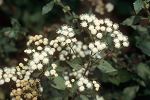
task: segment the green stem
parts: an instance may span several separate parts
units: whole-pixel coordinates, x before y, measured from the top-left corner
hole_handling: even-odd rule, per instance
[[[144,0],[142,0],[144,8],[147,13],[149,21],[150,21],[150,12],[148,7],[147,6],[147,2]]]

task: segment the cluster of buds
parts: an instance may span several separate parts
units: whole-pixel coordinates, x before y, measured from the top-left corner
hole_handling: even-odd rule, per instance
[[[11,67],[11,68],[6,67],[2,69],[0,69],[0,85],[2,85],[6,82],[7,83],[11,81],[11,80],[15,82],[18,80],[23,79],[29,79],[32,72],[31,70],[30,72],[28,68],[30,68],[22,63],[19,63],[19,65],[15,67]]]
[[[77,39],[74,37],[75,35],[73,28],[70,27],[66,25],[62,26],[57,32],[58,35],[54,40],[50,41],[50,45],[53,50],[54,48],[54,51],[59,52],[59,60],[64,61],[66,61],[64,60],[71,58],[68,56],[72,55],[72,57],[76,55],[73,54],[74,52],[71,48],[74,43],[77,42]]]
[[[34,35],[36,36],[31,36],[29,37],[29,41],[27,42],[27,46],[31,46],[29,45],[34,44],[36,47],[37,45],[37,49],[41,47],[38,47],[39,46],[42,44],[43,45],[47,45],[48,43],[48,39],[47,38],[43,38],[43,36],[41,35]]]
[[[23,79],[27,80],[30,79],[30,75],[32,74],[33,70],[29,70],[29,66],[22,64],[24,63],[19,63],[18,67],[17,65],[16,68],[17,72],[15,73],[18,75],[18,79]]]
[[[39,80],[35,80],[29,79],[31,80],[18,80],[16,83],[16,89],[13,89],[10,94],[10,95],[12,98],[12,100],[38,100],[39,94],[40,96],[40,91],[37,91],[41,89],[37,89],[41,87],[36,88],[38,87],[36,86],[40,86]]]
[[[47,47],[48,43],[48,39],[43,37],[42,35],[34,35],[36,36],[31,36],[30,35],[29,40],[27,43],[28,48],[25,50],[23,51],[30,57],[24,59],[25,64],[23,63],[19,63],[19,65],[15,67],[8,68],[6,67],[2,69],[0,69],[0,85],[2,85],[6,82],[7,83],[11,81],[11,80],[15,82],[16,84],[17,89],[13,89],[11,93],[12,100],[37,100],[38,95],[39,97],[39,93],[40,92],[36,91],[40,89],[36,87],[40,84],[39,80],[33,80],[31,79],[31,75],[34,71],[38,69],[39,70],[43,69],[44,66],[48,65],[49,61],[48,51]],[[54,73],[56,67],[54,67],[54,64],[53,64],[51,72],[54,76],[58,76],[58,74],[56,73]]]
[[[94,89],[95,91],[99,91],[100,85],[95,81],[91,81],[87,78],[86,77],[82,77],[80,78],[79,78],[77,82],[77,86],[79,87],[79,91],[81,92],[85,91],[89,89]],[[87,89],[86,90],[86,88],[87,88]]]
[[[121,46],[128,47],[129,45],[128,39],[126,35],[125,37],[119,30],[119,25],[115,23],[114,23],[109,19],[108,18],[104,19],[99,19],[94,16],[96,15],[83,14],[81,16],[80,14],[81,26],[86,30],[88,30],[88,32],[93,40],[94,41],[105,42],[103,43],[108,44],[106,40],[108,40],[105,38],[112,37],[114,43],[114,47],[116,48],[120,48]]]
[[[68,73],[69,72],[65,72],[64,74],[65,84],[67,88],[72,88],[74,83],[75,84],[78,86],[78,90],[81,92],[83,92],[87,90],[92,90],[99,91],[100,85],[99,86],[98,82],[94,81],[92,81],[87,77],[89,73],[88,69],[87,71],[86,68],[82,68],[79,70],[74,70],[73,68],[73,71]]]
[[[56,71],[57,65],[54,63],[51,64],[52,69],[48,70],[45,71],[44,75],[47,77],[52,76],[57,77],[58,75]]]
[[[14,82],[15,81],[17,80],[16,74],[16,70],[15,67],[9,68],[5,67],[4,69],[0,69],[0,85],[3,85],[6,81],[6,83],[10,82],[11,78]]]
[[[37,35],[33,36],[30,36],[29,38],[29,42],[28,40],[27,45],[31,48],[29,48],[23,51],[26,53],[31,55],[30,56],[33,58],[29,61],[28,60],[28,65],[32,70],[36,70],[36,69],[40,70],[43,69],[44,65],[47,65],[49,62],[48,52],[46,51],[48,51],[46,46],[48,45],[48,40],[47,38],[43,38],[43,36],[41,35]]]
[[[128,38],[122,34],[119,30],[119,25],[115,23],[114,23],[109,19],[99,19],[94,16],[96,15],[83,14],[78,18],[80,18],[80,22],[81,28],[85,31],[83,35],[82,33],[79,35],[84,36],[85,33],[85,37],[89,41],[84,41],[84,39],[80,40],[77,38],[77,34],[74,31],[73,27],[65,25],[62,26],[57,32],[58,36],[55,39],[51,40],[49,44],[46,49],[52,57],[53,56],[55,55],[55,57],[62,61],[73,59],[77,57],[82,57],[82,58],[90,55],[92,57],[100,59],[101,57],[101,52],[105,50],[108,50],[106,49],[111,47],[109,47],[110,43],[108,42],[112,41],[114,44],[114,46],[112,47],[119,48],[122,46],[126,47],[129,45]],[[86,37],[88,35],[90,36]],[[110,39],[112,40],[107,40]]]

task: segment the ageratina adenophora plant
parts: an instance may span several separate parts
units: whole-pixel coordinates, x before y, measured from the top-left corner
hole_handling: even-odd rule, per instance
[[[41,35],[30,36],[27,45],[27,49],[23,51],[29,56],[26,58],[24,58],[24,62],[15,67],[9,68],[6,67],[0,70],[0,84],[2,85],[9,82],[14,81],[16,85],[12,90],[10,94],[13,100],[33,100],[42,99],[42,95],[45,90],[42,85],[45,85],[44,81],[51,86],[46,88],[51,88],[55,91],[59,91],[59,93],[63,95],[60,100],[72,100],[76,99],[79,95],[84,95],[92,100],[96,99],[98,94],[101,90],[101,86],[99,81],[97,81],[98,77],[95,76],[94,73],[97,68],[98,62],[104,62],[105,57],[107,56],[108,52],[118,52],[119,49],[123,47],[128,47],[129,44],[127,36],[123,35],[123,34],[119,29],[119,25],[113,22],[109,19],[98,19],[95,15],[91,14],[83,14],[78,17],[76,26],[62,25],[56,32],[57,36],[53,39],[49,40],[45,37]]]

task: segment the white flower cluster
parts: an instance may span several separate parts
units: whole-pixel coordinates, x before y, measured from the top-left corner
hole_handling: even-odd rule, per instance
[[[29,37],[29,41],[27,42],[27,46],[29,46],[29,48],[23,51],[28,55],[29,55],[29,58],[24,58],[25,64],[21,63],[19,63],[19,65],[15,67],[11,67],[11,68],[6,67],[2,69],[0,69],[0,85],[2,85],[6,82],[10,82],[11,80],[16,82],[18,80],[26,80],[30,79],[31,74],[36,70],[40,70],[44,68],[42,67],[48,67],[49,62],[50,58],[49,57],[51,50],[48,46],[48,40],[47,38],[43,38],[43,36],[41,35],[34,35],[36,36],[31,36]],[[52,70],[50,70],[50,74],[54,76],[58,76],[58,74],[57,74],[55,69],[57,66],[53,64],[52,65]]]
[[[28,66],[23,64],[24,63],[18,63],[20,64],[16,67],[17,73],[17,74],[19,77],[19,79],[23,79],[26,80],[30,79],[30,76],[33,71],[31,69],[30,71]]]
[[[77,57],[84,57],[88,55],[93,55],[91,54],[95,55],[92,57],[101,58],[99,53],[101,53],[98,51],[104,50],[102,49],[106,48],[106,44],[102,42],[98,41],[95,41],[93,44],[92,42],[88,44],[84,44],[82,41],[76,40],[78,39],[74,37],[75,35],[73,29],[71,27],[64,25],[66,26],[63,26],[57,31],[58,35],[58,37],[55,37],[57,38],[51,41],[50,42],[50,46],[51,46],[50,48],[52,52],[52,56],[55,52],[59,52],[59,59],[62,61],[68,60],[69,59],[73,59]],[[100,34],[97,35],[100,37]],[[70,34],[72,35],[69,35]],[[70,57],[71,55],[71,58]]]
[[[88,44],[85,44],[81,41],[77,40],[77,38],[75,38],[75,34],[73,30],[74,29],[66,25],[64,26],[63,26],[57,31],[58,35],[55,40],[50,41],[50,47],[52,54],[51,52],[52,56],[55,52],[59,52],[59,60],[64,61],[70,59],[73,59],[77,57],[85,57],[85,56],[94,54],[94,57],[99,58],[101,58],[99,53],[100,53],[99,51],[104,49],[106,48],[106,44],[102,42],[98,41],[95,41],[93,44],[92,42]],[[102,36],[99,32],[98,37]],[[70,57],[71,55],[71,58]]]
[[[32,59],[28,61],[28,65],[30,69],[30,70],[34,70],[38,69],[39,70],[43,69],[43,67],[47,65],[49,62],[49,56],[51,51],[49,47],[48,46],[48,40],[47,38],[43,38],[43,36],[41,35],[34,35],[36,36],[31,36],[29,37],[29,41],[27,43],[28,46],[34,46],[30,48],[31,49],[26,49],[24,52],[28,54],[31,54],[29,55],[33,58]],[[36,49],[34,48],[33,47],[36,46]]]
[[[41,52],[34,52],[33,55],[33,59],[29,61],[29,68],[30,66],[32,70],[36,70],[36,69],[40,70],[43,69],[44,65],[47,65],[49,63],[49,59],[47,53],[43,51]]]
[[[52,41],[49,43],[48,44],[48,39],[46,38],[42,38],[44,37],[40,35],[36,35],[34,36],[30,36],[29,38],[29,42],[28,40],[27,45],[31,48],[26,49],[24,52],[31,56],[30,60],[28,60],[26,59],[28,67],[28,69],[31,73],[35,71],[36,70],[43,70],[43,68],[46,68],[46,72],[45,70],[44,74],[46,77],[52,76],[53,77],[57,77],[58,75],[56,71],[57,65],[54,63],[53,62],[52,65],[50,61],[52,56],[54,59],[55,48],[52,48],[51,45]],[[51,67],[52,68],[49,68],[49,64],[51,64]],[[56,47],[56,44],[55,45]]]
[[[118,24],[112,22],[111,20],[107,19],[99,19],[94,16],[95,15],[84,14],[80,16],[81,23],[81,27],[89,31],[84,34],[88,33],[89,37],[88,36],[89,41],[85,43],[84,43],[76,38],[76,35],[73,28],[71,26],[63,25],[57,32],[58,36],[53,40],[50,41],[49,46],[46,48],[50,55],[54,56],[55,55],[62,61],[73,59],[77,57],[85,57],[89,55],[95,58],[101,58],[101,52],[106,49],[109,48],[107,39],[105,38],[110,37],[114,43],[114,47],[116,48],[120,48],[122,46],[126,47],[129,45],[128,38],[122,34],[119,30],[119,28]]]
[[[98,41],[102,42],[103,41],[106,45],[107,43],[107,41],[105,41],[108,36],[112,37],[114,42],[115,48],[120,48],[121,46],[128,47],[129,45],[128,39],[126,35],[125,37],[119,30],[119,28],[118,24],[114,23],[109,19],[99,19],[94,16],[96,15],[83,14],[81,15],[80,16],[81,23],[80,23],[82,27],[89,30],[89,34],[91,35],[91,39],[92,37],[94,41]]]
[[[53,52],[51,53],[54,54],[54,52],[58,52],[59,54],[59,59],[62,61],[66,61],[64,60],[69,59],[69,54],[72,54],[73,56],[73,52],[74,52],[71,48],[74,43],[78,41],[77,40],[74,36],[75,36],[75,34],[73,30],[74,29],[66,25],[64,26],[62,26],[57,32],[58,36],[53,40],[51,40],[49,44],[50,44],[50,47]]]
[[[20,64],[16,67],[10,67],[12,68],[5,67],[4,69],[0,69],[0,85],[2,85],[6,82],[7,83],[11,81],[11,80],[15,82],[18,80],[23,79],[25,79],[26,80],[30,78],[31,72],[32,71],[28,71],[28,66],[24,66],[23,63],[18,63]]]
[[[2,69],[0,69],[0,85],[4,84],[6,82],[10,82],[11,78],[14,82],[15,81],[17,80],[16,74],[15,76],[16,73],[16,71],[15,67],[9,68],[5,67],[2,71]]]
[[[43,36],[41,35],[34,35],[36,36],[31,36],[29,37],[29,41],[27,43],[28,46],[34,46],[29,49],[24,50],[24,52],[31,55],[32,57],[32,59],[27,63],[29,63],[28,66],[33,70],[37,70],[35,69],[41,70],[44,66],[45,65],[49,63],[49,59],[47,49],[49,48],[45,47],[48,45],[48,40],[47,38],[43,38]],[[36,47],[36,48],[33,47],[37,46]]]
[[[43,71],[45,76],[47,77],[51,76],[53,77],[57,77],[58,75],[56,68],[59,66],[55,63],[52,63],[57,60],[64,61],[68,60],[70,61],[78,57],[83,58],[89,57],[89,55],[91,59],[92,57],[100,59],[102,58],[101,53],[105,49],[109,48],[106,37],[111,37],[112,41],[114,42],[114,46],[115,48],[119,48],[122,46],[126,47],[129,45],[128,38],[125,36],[118,30],[119,26],[108,19],[100,19],[100,20],[93,15],[91,15],[85,14],[80,16],[81,23],[81,28],[83,28],[85,32],[83,32],[87,35],[85,37],[87,41],[82,40],[78,37],[77,39],[77,34],[75,34],[74,29],[70,26],[65,25],[60,28],[57,32],[57,37],[49,42],[49,40],[41,35],[30,36],[28,41],[27,44],[28,48],[23,51],[29,56],[28,58],[24,58],[25,64],[21,63],[17,66],[16,67],[0,69],[0,85],[4,84],[5,82],[9,82],[12,80],[16,82],[18,82],[18,80],[30,80],[31,75],[35,70]],[[99,91],[100,86],[97,81],[91,80],[88,77],[89,70],[86,70],[87,66],[85,64],[85,67],[80,69],[81,70],[74,70],[73,68],[73,71],[64,73],[65,84],[67,88],[72,88],[75,83],[78,87],[78,90],[81,92],[88,90],[94,90]],[[84,38],[84,33],[83,36],[82,38]],[[51,65],[50,69],[49,65]],[[12,95],[15,96],[17,95]]]
[[[57,65],[54,63],[51,64],[52,68],[53,69],[47,70],[45,71],[44,75],[47,77],[52,76],[57,77],[58,75],[56,71]]]
[[[41,49],[43,47],[40,47],[41,44],[46,45],[48,44],[48,39],[47,38],[43,38],[43,36],[41,35],[37,35],[33,36],[29,36],[29,41],[27,42],[27,46],[30,46],[33,42],[36,47],[37,45],[37,50],[42,50]],[[38,48],[39,48],[39,49],[38,49]]]
[[[73,72],[69,73],[65,72],[64,79],[65,79],[65,83],[66,87],[71,88],[72,88],[72,84],[75,84],[73,83],[77,84],[79,92],[80,91],[81,92],[91,89],[89,90],[95,89],[93,90],[99,91],[100,85],[95,81],[90,81],[85,75],[89,75],[88,74],[88,70],[86,73],[85,72],[85,68],[83,68],[77,71],[73,70]],[[85,74],[84,76],[84,72]]]

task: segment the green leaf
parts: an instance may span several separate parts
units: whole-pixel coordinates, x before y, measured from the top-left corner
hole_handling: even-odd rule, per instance
[[[11,18],[11,24],[13,27],[14,28],[17,30],[19,30],[19,29],[21,26],[17,19]]]
[[[0,88],[0,100],[6,100],[5,96],[4,91],[3,92]]]
[[[147,64],[141,63],[137,66],[137,71],[138,77],[139,75],[142,79],[146,80],[150,79],[150,70],[149,66],[145,65]]]
[[[16,52],[17,51],[17,47],[16,49],[14,42],[8,42],[8,44],[4,46],[3,50],[4,48],[4,52],[8,53],[11,52]],[[6,40],[6,42],[7,42],[7,41]]]
[[[146,2],[150,2],[150,0],[146,0]]]
[[[89,100],[87,96],[83,95],[80,95],[81,100]]]
[[[82,63],[80,58],[76,58],[70,61],[66,61],[68,65],[69,64],[73,69],[78,70],[81,68],[81,63]]]
[[[144,7],[143,6],[143,1],[141,0],[137,0],[132,4],[134,5],[134,9],[137,15]]]
[[[137,42],[136,46],[144,53],[149,56],[150,56],[150,39],[141,39],[137,38],[140,40],[137,40]]]
[[[124,70],[119,70],[116,76],[110,77],[109,78],[109,79],[113,84],[118,85],[121,83],[124,83],[130,80],[132,76],[131,75],[131,74]]]
[[[105,60],[101,60],[99,63],[99,65],[97,65],[98,70],[99,69],[104,73],[110,73],[118,71],[110,65],[112,64],[110,64],[106,61]]]
[[[145,35],[149,33],[148,27],[145,27],[144,25],[144,27],[140,25],[132,25],[131,27],[135,30],[137,30],[139,34],[144,36],[145,38]]]
[[[146,87],[146,83],[141,79],[137,78],[133,78],[133,80],[134,80],[140,85],[144,87]]]
[[[124,25],[131,26],[139,22],[140,21],[140,17],[138,16],[132,16],[126,19],[121,23]]]
[[[42,13],[43,15],[48,13],[49,12],[53,9],[54,3],[52,0],[51,2],[50,2],[43,7],[42,9]]]
[[[140,86],[130,86],[132,87],[128,87],[124,89],[122,99],[120,100],[133,100],[135,98],[137,91],[138,93],[139,87]]]
[[[55,3],[61,3],[61,0],[54,0]]]
[[[61,77],[59,76],[55,78],[54,81],[54,85],[51,85],[55,88],[61,90],[65,90],[66,87],[64,83],[65,83],[65,80]]]
[[[63,11],[65,13],[71,10],[69,6],[64,6]]]

